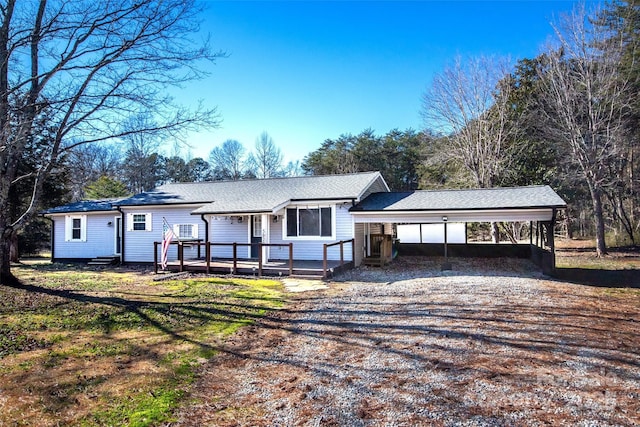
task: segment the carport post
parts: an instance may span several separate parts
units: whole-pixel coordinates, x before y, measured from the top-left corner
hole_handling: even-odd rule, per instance
[[[442,219],[444,226],[444,262],[441,267],[442,272],[443,271],[452,269],[452,265],[448,261],[448,252],[447,243],[448,239],[447,232],[447,223],[448,217],[443,215]]]
[[[551,260],[552,264],[551,267],[553,273],[556,267],[555,250],[555,238],[554,234],[556,218],[556,211],[555,207],[552,211],[552,217],[550,225],[549,234],[549,240],[551,256]]]

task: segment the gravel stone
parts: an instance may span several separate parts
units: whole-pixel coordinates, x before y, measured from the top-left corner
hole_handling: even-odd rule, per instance
[[[640,386],[640,336],[636,326],[640,318],[640,294],[619,297],[601,289],[557,282],[546,278],[527,260],[454,260],[454,271],[439,270],[439,259],[404,256],[385,268],[362,268],[350,271],[329,284],[329,289],[295,294],[287,308],[260,321],[231,338],[203,371],[192,397],[196,403],[181,410],[176,425],[257,426],[502,426],[527,425],[631,426],[640,424],[638,393]]]

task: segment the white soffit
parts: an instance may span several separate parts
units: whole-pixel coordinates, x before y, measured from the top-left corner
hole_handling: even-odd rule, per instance
[[[528,221],[551,221],[553,214],[553,208],[541,208],[537,209],[520,209],[486,210],[448,211],[421,211],[399,212],[362,212],[352,211],[353,216],[356,223],[440,223],[444,222],[442,217],[446,217],[447,222],[505,222]]]

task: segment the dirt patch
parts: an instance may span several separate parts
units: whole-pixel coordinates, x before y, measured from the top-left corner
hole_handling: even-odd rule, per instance
[[[344,277],[348,281],[331,283],[331,289],[296,295],[289,308],[265,319],[234,336],[225,344],[224,351],[207,364],[192,395],[197,403],[179,412],[177,425],[263,426],[270,425],[348,425],[352,426],[395,425],[638,425],[640,421],[640,293],[636,290],[611,290],[559,283],[543,277],[528,262],[497,260],[455,261],[454,271],[442,273],[437,261],[414,258],[383,269],[359,269]]]

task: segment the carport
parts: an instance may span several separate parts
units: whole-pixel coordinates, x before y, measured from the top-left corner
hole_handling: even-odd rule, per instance
[[[443,268],[448,268],[448,257],[465,256],[508,256],[529,257],[546,272],[552,272],[555,268],[554,228],[557,210],[567,208],[563,199],[548,186],[529,186],[504,188],[448,190],[421,190],[409,192],[392,192],[372,194],[350,209],[355,220],[356,240],[363,243],[362,262],[371,256],[374,241],[372,236],[389,236],[394,225],[407,224],[442,224],[444,238],[442,243],[399,244],[400,251],[407,253],[415,252],[430,255],[438,255],[446,257]],[[530,229],[528,244],[470,244],[466,242],[453,244],[448,241],[448,224],[455,223],[467,224],[476,222],[528,222]],[[383,250],[383,256],[388,255]]]

